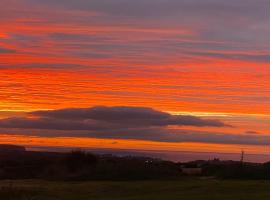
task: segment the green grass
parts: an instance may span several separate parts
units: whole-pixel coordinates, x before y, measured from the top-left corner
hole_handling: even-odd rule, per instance
[[[112,199],[119,200],[195,200],[199,199],[202,200],[239,200],[270,199],[270,181],[226,181],[210,180],[188,179],[189,180],[171,181],[147,181],[113,182],[110,181],[106,182],[97,181],[89,182],[55,182],[39,181],[35,180],[31,181],[0,181],[0,199],[11,200],[93,200],[108,200]]]

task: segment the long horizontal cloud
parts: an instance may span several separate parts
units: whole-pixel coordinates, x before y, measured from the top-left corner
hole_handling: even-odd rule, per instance
[[[135,1],[127,0],[115,0],[111,1],[107,0],[90,0],[92,1],[79,0],[75,1],[71,0],[49,0],[45,1],[39,0],[23,0],[29,3],[43,4],[47,4],[53,7],[59,8],[64,7],[71,9],[89,10],[93,10],[98,11],[104,13],[109,13],[114,15],[123,16],[134,16],[143,18],[148,17],[172,16],[184,14],[191,12],[193,16],[198,17],[202,15],[204,16],[206,15],[210,16],[214,14],[220,14],[215,17],[219,17],[219,15],[228,13],[237,15],[241,14],[245,14],[245,11],[248,11],[248,14],[253,17],[256,16],[256,17],[265,16],[267,13],[268,4],[267,0],[259,0],[257,3],[252,0],[246,0],[244,5],[241,0],[230,0],[226,1],[218,0],[200,0],[202,1],[194,0],[139,0]]]
[[[56,130],[22,129],[6,129],[0,128],[1,132],[12,135],[39,136],[37,137],[59,137],[90,138],[109,139],[140,140],[144,141],[165,142],[171,143],[194,142],[206,143],[219,144],[231,144],[254,145],[270,145],[270,135],[260,134],[254,134],[244,133],[236,134],[220,133],[201,131],[195,131],[183,129],[157,128],[133,128],[110,130],[75,130]]]
[[[202,131],[196,131],[180,128],[182,126],[195,126],[200,127],[204,126],[221,127],[230,126],[218,120],[200,118],[192,116],[178,115],[173,115],[168,113],[155,110],[151,108],[139,107],[111,107],[99,106],[90,108],[74,108],[57,110],[43,111],[38,111],[29,113],[24,117],[16,117],[0,119],[0,131],[7,134],[19,134],[31,136],[60,137],[85,137],[90,138],[113,139],[140,140],[163,142],[198,142],[209,143],[232,144],[265,145],[270,145],[270,136],[266,135],[245,133],[239,134],[218,133]]]
[[[48,111],[40,111],[29,113],[29,117],[12,118],[8,118],[0,120],[0,128],[5,128],[39,129],[68,130],[102,130],[123,129],[143,127],[145,128],[154,127],[181,126],[197,126],[201,127],[205,126],[220,127],[229,126],[218,120],[208,119],[204,119],[192,116],[178,115],[172,115],[168,113],[154,110],[155,109],[140,107],[107,107],[101,106],[99,107],[77,109],[68,109]]]
[[[0,47],[0,54],[3,53],[13,53],[16,51],[11,49]]]

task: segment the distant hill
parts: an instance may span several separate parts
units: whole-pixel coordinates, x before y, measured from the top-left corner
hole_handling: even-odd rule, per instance
[[[26,151],[25,147],[21,146],[14,145],[0,144],[0,153],[5,153],[20,152],[24,152]]]

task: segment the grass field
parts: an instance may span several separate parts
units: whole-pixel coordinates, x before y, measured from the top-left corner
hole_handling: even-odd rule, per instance
[[[270,181],[225,181],[192,179],[194,180],[168,181],[144,181],[122,182],[55,182],[39,181],[35,180],[31,181],[0,181],[0,199],[7,200],[93,200],[107,200],[111,199],[120,200],[135,200],[139,199],[146,200],[197,200],[224,200],[239,200],[270,199]]]

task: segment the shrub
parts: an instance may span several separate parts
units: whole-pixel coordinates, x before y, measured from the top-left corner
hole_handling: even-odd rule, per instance
[[[77,151],[73,151],[67,154],[64,160],[64,163],[66,167],[67,167],[70,172],[76,172],[82,169],[89,168],[87,167],[94,166],[98,161],[98,160],[96,156],[92,154],[84,152],[85,151],[75,150]]]

